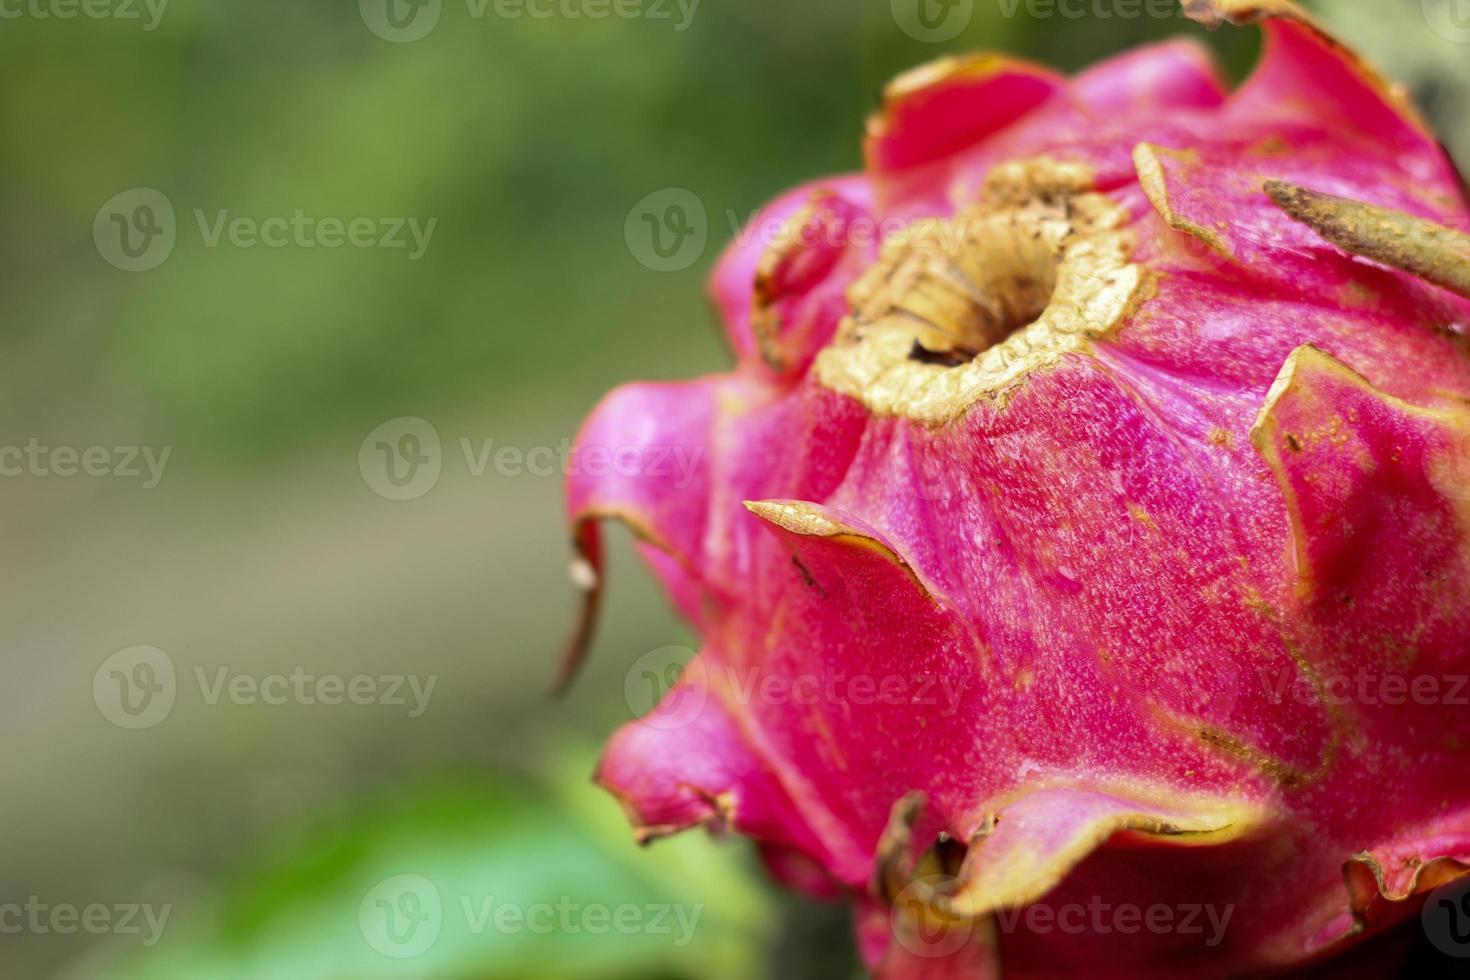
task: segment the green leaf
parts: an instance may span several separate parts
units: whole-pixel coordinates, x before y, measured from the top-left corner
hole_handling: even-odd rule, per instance
[[[693,833],[646,850],[637,848],[615,803],[587,783],[585,756],[557,765],[546,787],[477,777],[398,789],[314,826],[245,875],[211,911],[175,909],[160,943],[108,974],[114,980],[374,980],[381,978],[681,978],[719,980],[756,976],[773,932],[771,900],[753,874],[744,852]]]

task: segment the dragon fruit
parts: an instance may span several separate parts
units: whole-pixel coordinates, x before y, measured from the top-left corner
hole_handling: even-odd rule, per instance
[[[585,612],[563,672],[570,679],[587,648],[603,584],[600,521],[621,520],[703,645],[656,710],[614,736],[596,773],[646,840],[701,824],[749,835],[778,879],[809,894],[853,899],[859,949],[879,977],[1226,977],[1296,970],[1351,948],[1362,967],[1437,890],[1470,872],[1470,349],[1470,210],[1454,167],[1407,98],[1286,0],[1186,0],[1187,14],[1208,25],[1261,22],[1267,39],[1258,69],[1229,94],[1200,46],[1180,40],[1131,52],[1071,78],[998,55],[947,58],[898,77],[866,131],[866,172],[814,182],[777,199],[719,261],[711,288],[738,362],[732,371],[683,384],[633,384],[611,393],[583,428],[580,449],[647,461],[678,447],[696,467],[588,466],[568,486]]]

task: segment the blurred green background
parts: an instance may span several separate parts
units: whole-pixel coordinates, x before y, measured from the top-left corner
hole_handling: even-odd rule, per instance
[[[695,8],[645,0],[641,18],[571,17],[598,0],[557,0],[548,19],[470,0],[441,0],[389,23],[380,0],[98,0],[0,0],[0,403],[0,447],[106,447],[113,476],[61,476],[30,463],[0,480],[1,633],[0,974],[7,977],[791,977],[855,976],[844,910],[790,901],[763,882],[742,843],[689,839],[637,850],[615,805],[586,783],[599,740],[632,714],[623,675],[642,654],[690,642],[617,535],[608,605],[591,668],[567,701],[544,696],[573,606],[559,477],[471,472],[459,446],[558,447],[604,390],[627,378],[675,378],[720,369],[728,358],[703,296],[703,277],[739,218],[793,182],[858,166],[861,125],[885,79],[912,64],[967,47],[1006,48],[1071,70],[1145,39],[1200,31],[1180,18],[1036,17],[999,0],[973,0],[957,37],[929,43],[901,30],[903,0],[704,0]],[[1323,15],[1418,90],[1469,160],[1470,22],[1458,0],[1323,0]],[[210,245],[198,221],[294,215],[437,220],[421,257],[411,248]],[[422,713],[390,704],[210,703],[195,678],[227,676],[405,674],[438,680]],[[443,472],[432,490],[411,500],[386,499],[359,470],[359,446],[380,423],[405,415],[428,419],[443,442]],[[688,269],[659,273],[637,260],[624,226],[640,199],[671,186],[694,191],[709,213],[709,244]],[[549,933],[474,923],[485,903],[700,911],[690,935],[560,925]],[[104,203],[137,187],[157,190],[175,211],[173,251],[151,271],[131,271]],[[400,878],[433,884],[444,928],[418,956],[386,955],[365,923],[381,898],[406,915]],[[110,721],[111,666],[135,681],[138,645],[161,649],[177,677],[173,709],[135,729]],[[107,906],[104,934],[15,925],[5,906]],[[115,472],[128,445],[171,453],[158,484]],[[1207,36],[1238,78],[1258,45],[1252,30]],[[170,911],[157,942],[122,928],[119,905]],[[130,222],[140,198],[125,195],[113,211]]]

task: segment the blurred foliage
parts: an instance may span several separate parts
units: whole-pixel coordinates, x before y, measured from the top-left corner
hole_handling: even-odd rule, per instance
[[[797,179],[859,166],[861,124],[883,83],[897,71],[940,52],[897,31],[885,1],[703,2],[687,32],[647,20],[472,19],[463,3],[448,2],[437,30],[416,44],[388,44],[363,28],[349,2],[260,0],[247,5],[174,2],[154,33],[117,22],[8,21],[0,35],[0,115],[17,135],[0,152],[7,176],[0,207],[26,233],[5,238],[3,336],[9,348],[6,418],[33,424],[55,376],[172,431],[191,457],[226,463],[274,454],[393,404],[456,403],[478,394],[536,390],[548,382],[676,372],[696,359],[714,368],[722,356],[697,284],[731,225]],[[437,216],[440,221],[426,256],[416,263],[391,250],[205,249],[193,211],[262,217],[298,209],[316,216]],[[1073,69],[1140,39],[1192,29],[1184,21],[1029,21],[982,2],[964,36],[951,45],[1013,49]],[[707,201],[715,233],[702,266],[671,281],[636,264],[622,245],[622,220],[645,192],[686,185]],[[166,267],[134,277],[96,262],[88,236],[92,214],[114,192],[132,186],[156,187],[179,209],[180,243]],[[1250,31],[1218,35],[1238,69],[1254,42]]]
[[[760,974],[759,955],[772,930],[774,907],[754,883],[742,852],[690,835],[642,853],[628,839],[625,822],[613,801],[584,792],[590,756],[584,753],[549,768],[563,785],[537,786],[469,774],[424,785],[401,787],[379,799],[366,800],[314,826],[233,884],[219,910],[107,976],[114,980],[330,980],[501,978],[512,980],[687,978],[691,980],[739,980]],[[406,893],[420,922],[382,920],[384,902],[393,914]]]
[[[1409,87],[1416,100],[1436,124],[1440,136],[1465,173],[1470,165],[1470,74],[1470,7],[1459,0],[1315,0],[1313,5],[1343,38],[1371,56],[1374,63],[1390,78]],[[1430,17],[1450,36],[1442,36],[1426,28]]]

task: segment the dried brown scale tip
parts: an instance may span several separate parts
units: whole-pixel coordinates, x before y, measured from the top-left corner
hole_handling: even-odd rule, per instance
[[[926,794],[916,791],[907,794],[894,804],[886,827],[877,846],[874,881],[875,890],[891,903],[908,884],[913,874],[913,864],[910,852],[913,830],[926,802]]]
[[[1228,23],[1241,24],[1254,22],[1269,16],[1280,16],[1303,20],[1309,20],[1302,8],[1290,0],[1183,0],[1185,15],[1213,29]]]
[[[1383,865],[1371,852],[1364,851],[1352,856],[1343,866],[1344,880],[1350,896],[1351,910],[1359,931],[1394,918],[1392,907],[1456,881],[1470,871],[1470,866],[1450,858],[1439,858],[1426,862],[1418,858],[1407,859],[1404,867],[1412,872],[1406,880],[1400,879],[1397,887],[1391,883]]]
[[[573,542],[574,557],[570,569],[570,576],[581,596],[581,609],[575,620],[572,635],[564,646],[557,674],[549,693],[555,698],[561,698],[569,691],[585,662],[600,609],[603,585],[601,568],[602,550],[600,535],[594,522],[589,519],[579,522],[574,531]]]
[[[1470,299],[1470,236],[1448,227],[1401,212],[1310,190],[1281,181],[1266,181],[1264,190],[1280,208],[1295,220],[1313,229],[1326,240],[1350,253],[1402,270]]]

